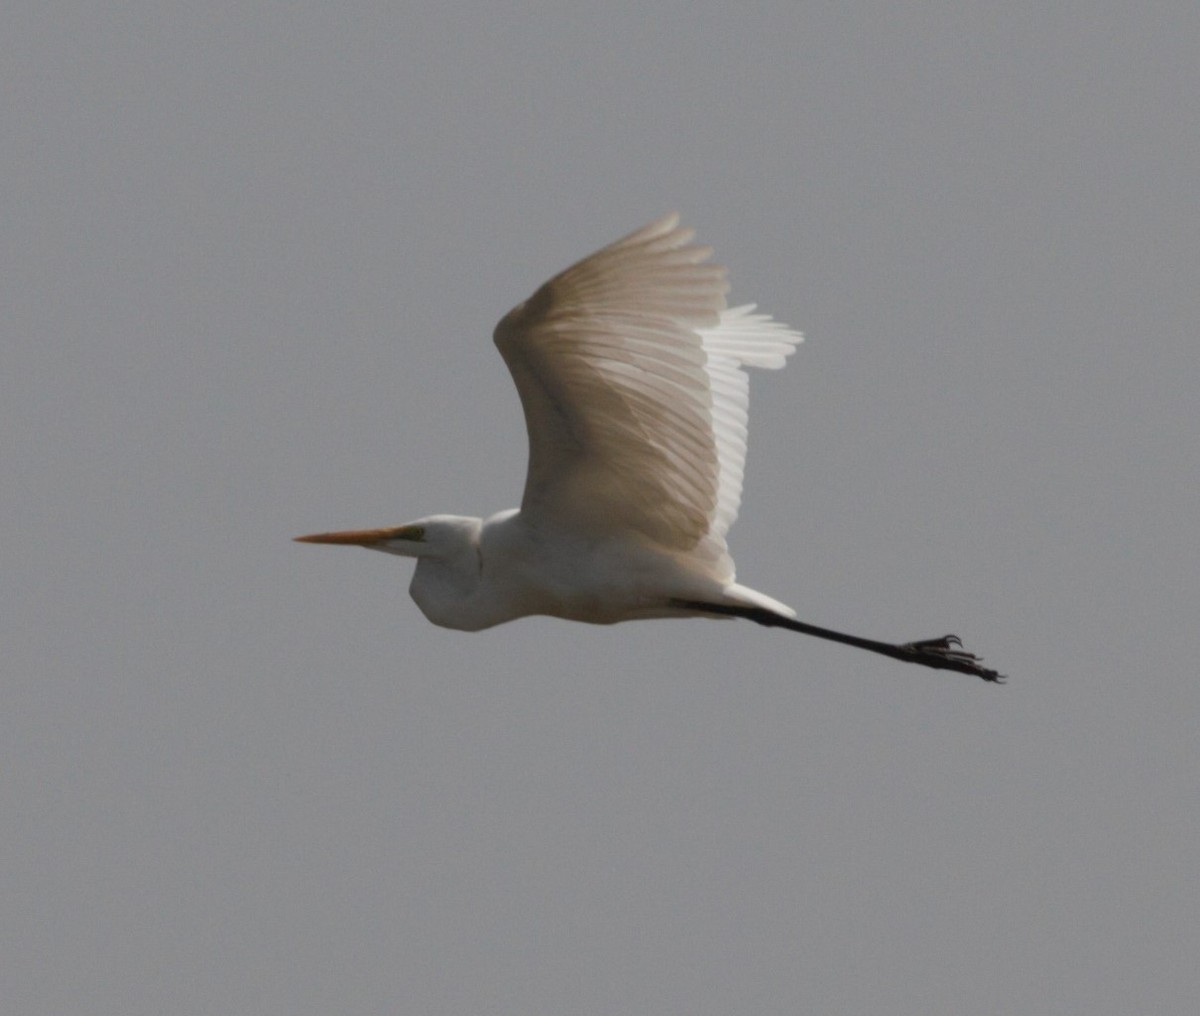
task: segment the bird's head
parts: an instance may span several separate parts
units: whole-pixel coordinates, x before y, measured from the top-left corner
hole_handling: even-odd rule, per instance
[[[477,518],[437,515],[396,527],[311,534],[294,538],[298,542],[354,546],[359,546],[400,556],[420,558],[425,557],[453,558],[468,548],[477,545],[481,521]]]

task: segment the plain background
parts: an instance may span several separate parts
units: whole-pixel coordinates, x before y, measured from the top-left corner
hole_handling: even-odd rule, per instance
[[[1058,3],[216,3],[9,3],[2,18],[2,522],[0,765],[0,1003],[8,1014],[1063,1014],[1192,1013],[1200,992],[1198,502],[1198,7],[1193,4]],[[536,618],[472,636],[432,628],[406,596],[411,564],[376,554],[290,544],[298,532],[401,523],[436,510],[485,515],[518,502],[526,456],[519,404],[489,335],[495,320],[559,267],[674,208],[731,269],[734,302],[752,301],[808,335],[786,372],[755,375],[746,501],[732,540],[741,580],[792,603],[806,621],[896,641],[955,632],[1011,678],[1002,688],[743,623],[682,621],[595,628]]]

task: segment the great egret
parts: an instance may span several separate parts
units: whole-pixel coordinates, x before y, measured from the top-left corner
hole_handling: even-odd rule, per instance
[[[799,622],[791,607],[737,582],[725,537],[739,510],[747,434],[748,378],[742,367],[781,368],[802,335],[748,306],[726,307],[726,271],[706,262],[712,249],[691,243],[694,234],[670,214],[591,255],[554,277],[500,320],[493,338],[518,387],[528,433],[529,461],[521,507],[482,519],[438,514],[398,527],[298,536],[300,542],[359,546],[418,559],[409,592],[428,620],[447,628],[476,631],[528,615],[548,615],[592,623],[671,617],[739,617],[871,650],[901,660],[1002,682],[953,636],[902,644],[878,642]]]

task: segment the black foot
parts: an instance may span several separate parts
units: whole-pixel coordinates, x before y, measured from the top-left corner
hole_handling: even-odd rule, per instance
[[[1004,684],[1005,678],[996,671],[981,666],[981,658],[962,649],[962,641],[956,635],[948,635],[938,639],[932,639],[904,644],[899,647],[906,655],[907,661],[935,668],[951,670],[975,676],[992,683]]]

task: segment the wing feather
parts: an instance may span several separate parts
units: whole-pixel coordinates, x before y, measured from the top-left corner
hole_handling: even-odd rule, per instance
[[[726,270],[705,262],[712,250],[691,243],[693,235],[671,214],[598,251],[551,279],[498,323],[494,339],[511,372],[522,401],[531,451],[521,511],[536,525],[563,526],[600,536],[624,529],[662,546],[705,559],[716,576],[733,580],[724,536],[738,512],[747,434],[748,379],[741,366],[780,367],[801,336],[750,306],[726,309]]]

